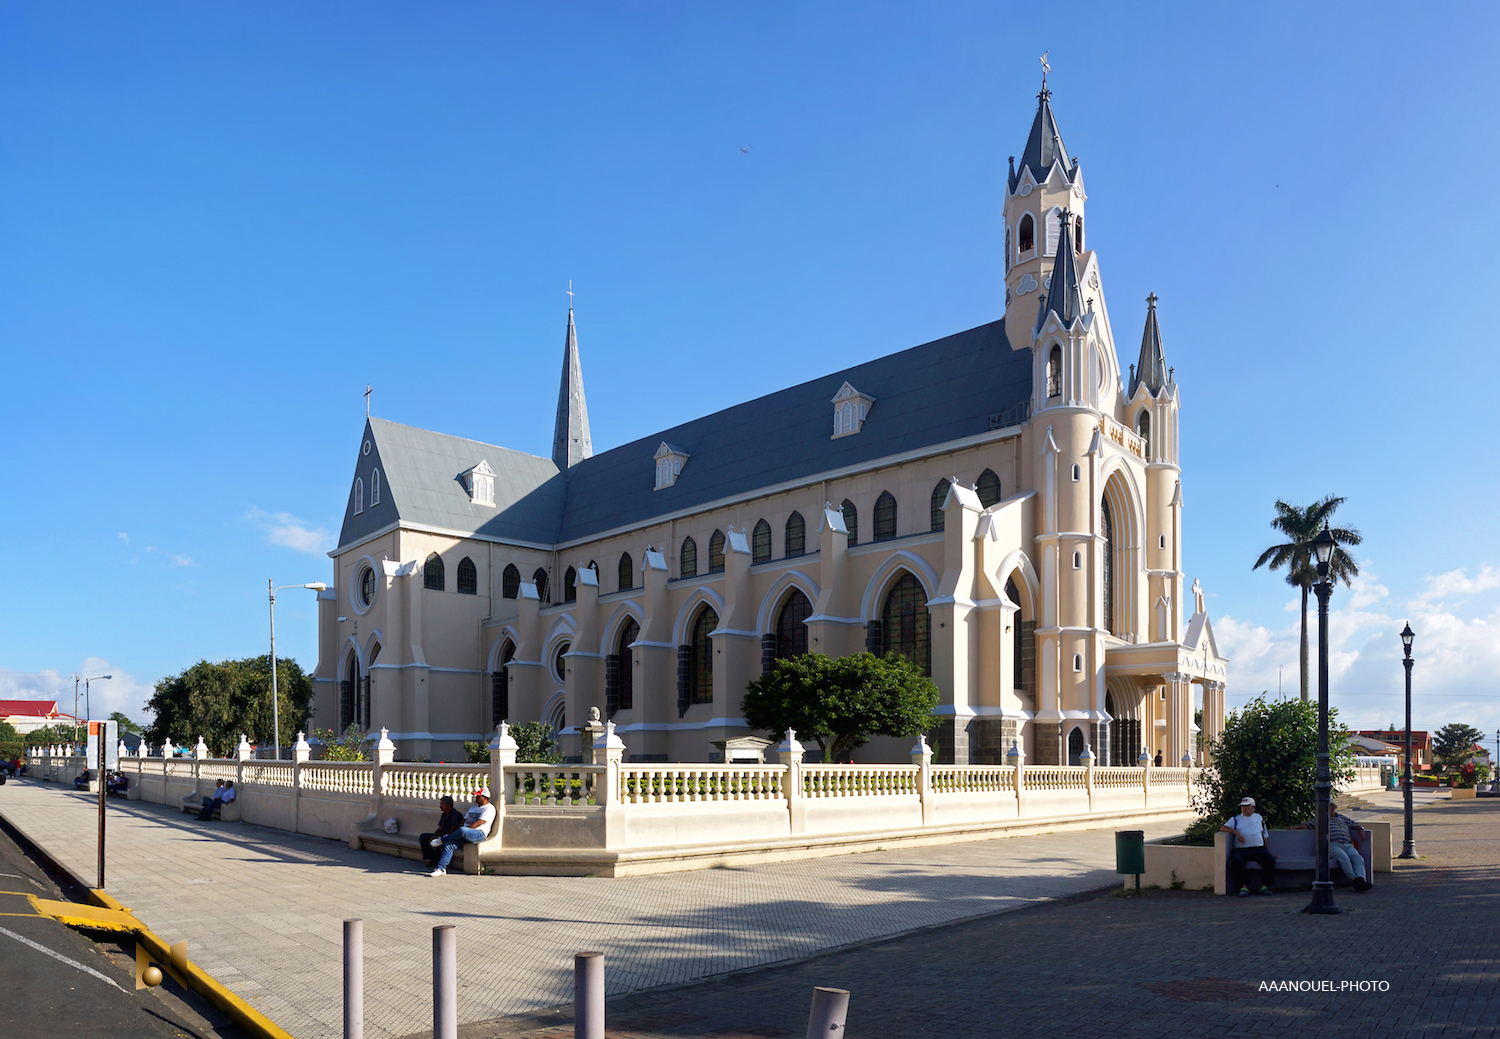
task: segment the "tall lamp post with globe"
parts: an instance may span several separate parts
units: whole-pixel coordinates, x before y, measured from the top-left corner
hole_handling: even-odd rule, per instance
[[[1331,788],[1329,761],[1328,716],[1329,649],[1328,634],[1329,603],[1334,581],[1329,567],[1337,544],[1326,524],[1323,531],[1310,543],[1315,555],[1317,579],[1313,586],[1318,600],[1318,743],[1316,759],[1316,803],[1315,876],[1311,900],[1303,912],[1315,914],[1336,914],[1344,912],[1334,902],[1329,860],[1329,821],[1328,812]]]
[[[1411,716],[1411,683],[1413,663],[1411,648],[1415,635],[1407,622],[1400,634],[1404,652],[1405,686],[1405,765],[1403,781],[1404,801],[1404,836],[1402,850],[1398,857],[1404,859],[1416,859],[1413,823],[1413,788]]]
[[[276,591],[298,587],[321,592],[327,588],[326,584],[320,582],[274,587],[274,580],[269,578],[270,648],[271,696],[273,711],[273,736],[276,760],[280,761],[279,716],[279,704],[275,647],[274,612]]]

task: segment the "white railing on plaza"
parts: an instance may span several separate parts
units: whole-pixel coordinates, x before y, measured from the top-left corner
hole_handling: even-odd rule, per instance
[[[368,762],[311,762],[303,742],[290,763],[240,759],[121,757],[129,798],[164,804],[192,806],[220,780],[236,782],[243,820],[414,856],[416,833],[436,820],[438,798],[448,796],[462,809],[477,788],[491,787],[499,819],[490,838],[465,857],[466,868],[526,861],[524,872],[599,870],[597,855],[616,852],[690,860],[696,848],[722,849],[819,837],[856,843],[864,835],[882,839],[962,832],[963,837],[1037,820],[1059,825],[1096,825],[1117,819],[1188,812],[1203,772],[1197,768],[1114,767],[1035,765],[934,765],[924,739],[913,751],[911,764],[804,764],[800,745],[782,746],[779,764],[627,763],[612,731],[595,743],[592,764],[516,763],[514,744],[503,732],[492,743],[490,764],[395,763],[389,743]],[[84,757],[34,748],[28,755],[29,775],[69,783],[84,769]],[[1343,792],[1377,789],[1381,783],[1381,768],[1358,767]]]

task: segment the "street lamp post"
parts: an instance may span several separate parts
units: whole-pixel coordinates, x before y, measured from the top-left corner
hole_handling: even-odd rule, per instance
[[[1403,782],[1404,798],[1404,836],[1402,850],[1398,858],[1413,859],[1417,857],[1415,848],[1413,822],[1413,787],[1411,717],[1411,682],[1413,662],[1411,650],[1414,634],[1407,622],[1400,634],[1404,652],[1405,686],[1405,765]]]
[[[112,675],[103,675],[90,678],[85,678],[84,682],[85,702],[85,712],[92,721],[91,703],[89,696],[89,684],[95,680],[108,680],[112,679]]]
[[[1317,581],[1313,584],[1318,600],[1318,733],[1316,788],[1315,876],[1311,900],[1303,912],[1315,914],[1335,914],[1344,912],[1334,902],[1329,860],[1329,806],[1331,787],[1328,738],[1328,626],[1329,604],[1333,583],[1329,566],[1337,543],[1326,525],[1324,529],[1311,543],[1316,559]]]
[[[326,584],[319,582],[276,587],[273,579],[268,579],[270,624],[270,651],[271,695],[273,711],[273,736],[276,760],[280,761],[279,718],[279,704],[275,647],[274,612],[276,591],[299,587],[320,592],[326,589]]]

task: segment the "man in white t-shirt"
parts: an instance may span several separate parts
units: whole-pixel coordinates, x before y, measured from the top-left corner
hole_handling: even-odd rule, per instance
[[[1268,830],[1264,820],[1256,811],[1255,799],[1247,796],[1240,803],[1240,814],[1228,820],[1220,829],[1234,835],[1235,843],[1231,851],[1229,865],[1231,874],[1230,888],[1237,888],[1239,896],[1246,897],[1251,893],[1247,885],[1246,864],[1253,862],[1260,866],[1260,881],[1259,894],[1272,895],[1276,859],[1264,845]]]
[[[430,842],[432,847],[441,848],[435,868],[427,875],[435,877],[446,875],[447,869],[456,848],[465,843],[476,843],[487,839],[496,817],[496,808],[489,802],[490,792],[486,786],[474,792],[474,805],[467,810],[463,824],[459,829],[440,838],[435,838]]]

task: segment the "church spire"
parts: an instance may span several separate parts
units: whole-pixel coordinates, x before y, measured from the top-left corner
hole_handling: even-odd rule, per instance
[[[1072,236],[1073,217],[1071,211],[1064,209],[1059,215],[1059,233],[1056,257],[1045,300],[1045,308],[1038,320],[1038,330],[1044,322],[1048,313],[1056,313],[1064,328],[1071,327],[1073,323],[1082,313],[1082,301]]]
[[[1130,388],[1129,395],[1133,397],[1138,386],[1145,385],[1153,398],[1160,392],[1168,377],[1160,334],[1156,306],[1158,298],[1153,292],[1147,298],[1148,310],[1138,364],[1136,368],[1134,384]]]
[[[1039,184],[1046,181],[1054,162],[1060,162],[1065,175],[1072,179],[1070,162],[1050,104],[1051,91],[1047,87],[1044,73],[1042,89],[1038,96],[1038,108],[1019,166],[1013,167],[1010,176],[1009,190],[1014,193],[1022,172],[1029,167],[1034,181]]]
[[[565,349],[555,423],[552,459],[560,469],[567,469],[592,456],[592,447],[573,312],[570,306],[568,314]]]

